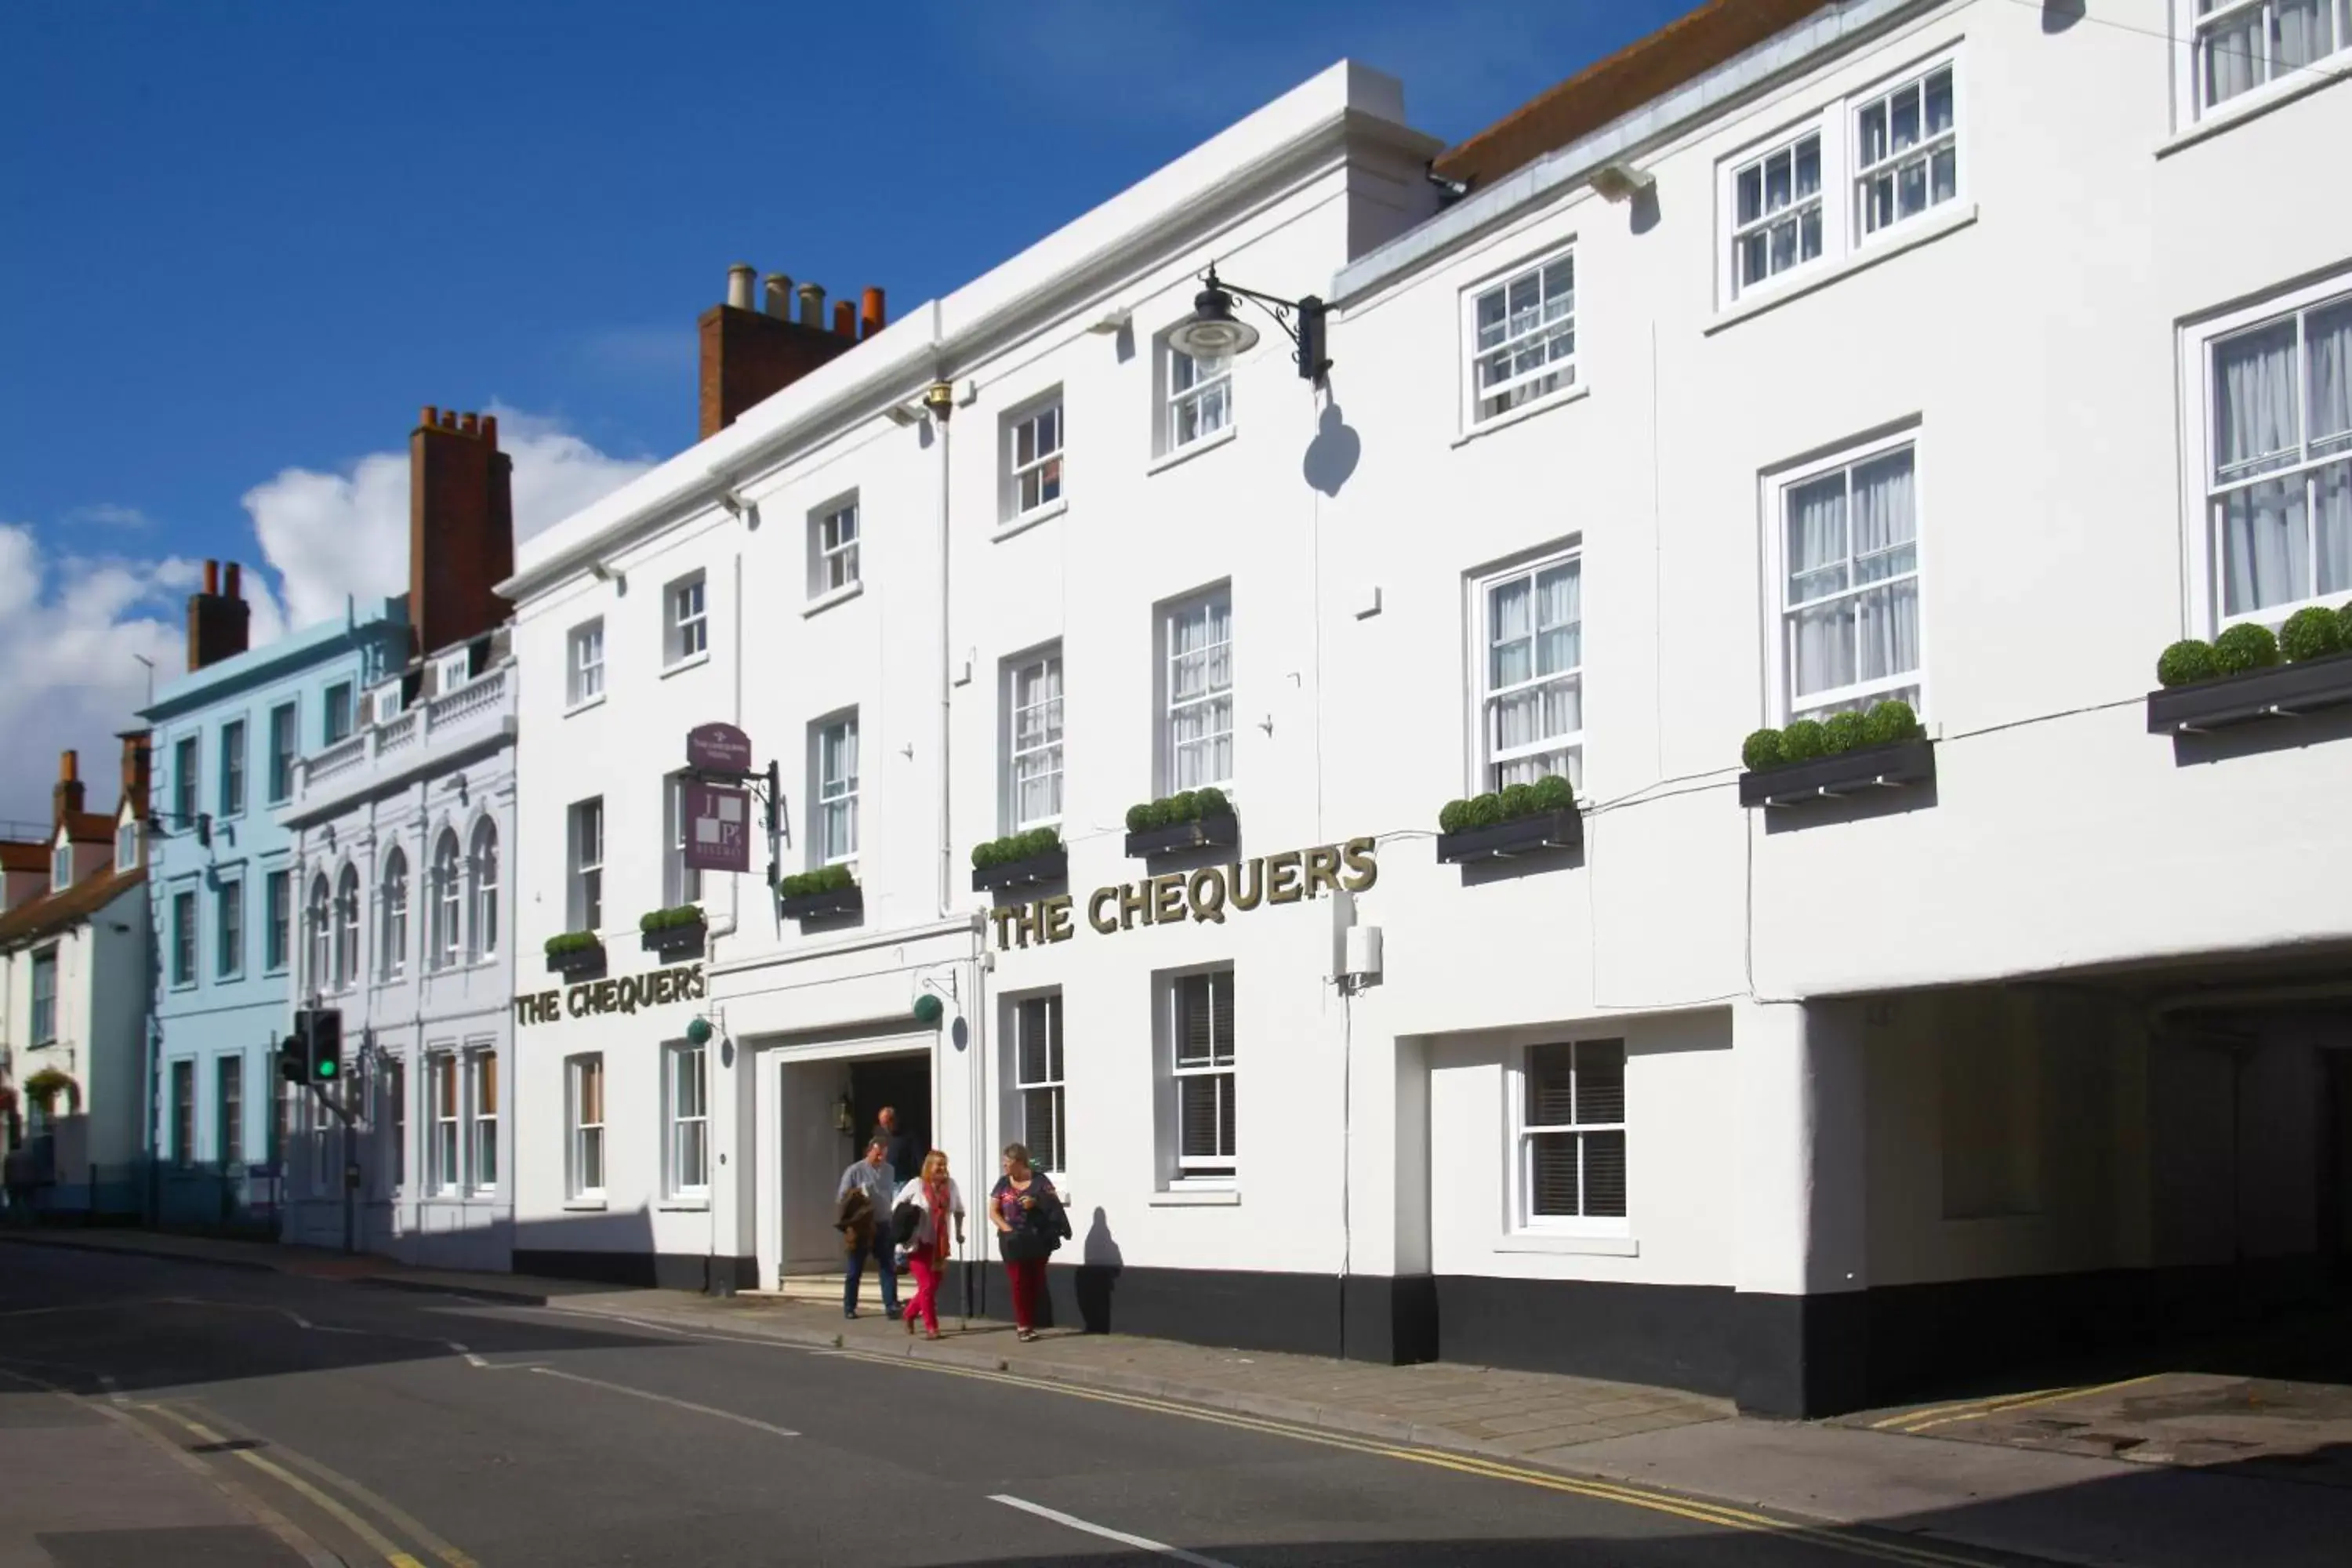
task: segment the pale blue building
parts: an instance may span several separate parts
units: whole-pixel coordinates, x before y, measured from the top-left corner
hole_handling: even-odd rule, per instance
[[[153,1169],[150,1200],[159,1222],[179,1226],[275,1228],[285,1102],[273,1056],[294,1011],[300,929],[292,840],[278,816],[297,793],[299,759],[356,732],[362,694],[409,662],[411,637],[404,600],[394,597],[250,650],[237,566],[206,563],[205,587],[188,605],[188,674],[158,691],[142,716],[152,731],[153,786],[148,867],[156,973],[151,1029],[153,1110],[147,1134]]]

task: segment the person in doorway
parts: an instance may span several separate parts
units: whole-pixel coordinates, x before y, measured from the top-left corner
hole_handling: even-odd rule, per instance
[[[903,1184],[917,1180],[922,1152],[917,1149],[914,1138],[902,1128],[895,1107],[884,1106],[877,1114],[877,1124],[872,1136],[884,1141],[887,1158],[898,1182]]]
[[[911,1219],[913,1224],[900,1228],[917,1288],[904,1317],[910,1336],[921,1319],[929,1340],[940,1340],[936,1299],[950,1257],[949,1221],[952,1219],[955,1246],[963,1246],[966,1212],[960,1190],[949,1173],[949,1161],[945,1152],[934,1149],[925,1157],[919,1177],[900,1190],[895,1214]]]
[[[848,1166],[835,1194],[838,1212],[853,1216],[843,1228],[846,1253],[845,1318],[856,1319],[860,1282],[866,1262],[870,1257],[879,1264],[880,1289],[887,1316],[895,1321],[901,1317],[893,1258],[892,1205],[898,1186],[887,1159],[887,1141],[878,1134],[870,1140],[864,1158]],[[861,1224],[853,1197],[861,1198],[867,1215]]]
[[[1048,1178],[1033,1168],[1027,1146],[1017,1142],[1007,1145],[1003,1154],[1003,1174],[991,1194],[990,1215],[1009,1275],[1017,1336],[1024,1342],[1036,1339],[1036,1323],[1045,1290],[1046,1260],[1071,1231],[1058,1195]]]

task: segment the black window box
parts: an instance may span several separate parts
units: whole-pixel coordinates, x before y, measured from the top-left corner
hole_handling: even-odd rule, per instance
[[[667,959],[698,955],[704,952],[708,934],[708,921],[698,921],[691,924],[667,927],[640,933],[644,951]]]
[[[2352,657],[2338,656],[2267,668],[2233,677],[2151,691],[2147,698],[2147,731],[2157,734],[2191,733],[2254,722],[2270,718],[2290,718],[2352,703]]]
[[[1066,845],[1058,845],[1052,850],[1018,860],[1003,862],[985,868],[975,868],[972,873],[972,889],[976,891],[998,890],[1063,879],[1067,876],[1068,857]]]
[[[600,941],[593,945],[549,954],[547,960],[548,973],[569,976],[603,970],[606,963],[606,950]]]
[[[1436,858],[1443,864],[1512,857],[1578,847],[1582,841],[1580,812],[1572,807],[1452,833],[1440,833],[1436,842]]]
[[[1124,851],[1129,858],[1147,858],[1191,849],[1232,847],[1238,843],[1238,816],[1230,814],[1126,834]]]
[[[863,909],[862,887],[853,886],[785,898],[780,900],[780,912],[783,917],[803,921],[861,913]]]
[[[1878,787],[1931,784],[1936,777],[1933,741],[1916,739],[1785,764],[1759,772],[1742,772],[1738,782],[1742,807],[1793,805],[1825,797],[1843,796]]]

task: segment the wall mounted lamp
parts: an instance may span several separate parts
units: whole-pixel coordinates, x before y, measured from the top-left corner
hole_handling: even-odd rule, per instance
[[[835,1124],[837,1131],[844,1136],[854,1136],[856,1132],[855,1110],[850,1097],[845,1093],[837,1100],[835,1108]]]
[[[1603,164],[1593,171],[1587,179],[1591,188],[1611,203],[1622,203],[1654,186],[1654,175],[1622,160]]]
[[[1221,281],[1213,263],[1203,276],[1202,291],[1196,295],[1193,312],[1170,331],[1170,344],[1194,359],[1222,359],[1249,352],[1260,340],[1258,330],[1234,314],[1234,299],[1246,299],[1266,312],[1294,342],[1294,359],[1303,378],[1320,384],[1332,363],[1325,351],[1327,303],[1312,294],[1293,301]]]

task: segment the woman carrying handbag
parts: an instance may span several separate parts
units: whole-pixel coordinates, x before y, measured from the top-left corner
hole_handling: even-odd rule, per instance
[[[905,1315],[908,1333],[915,1333],[919,1317],[925,1325],[928,1340],[940,1340],[936,1299],[950,1253],[948,1223],[952,1218],[955,1242],[961,1246],[966,1211],[960,1190],[949,1173],[948,1155],[936,1148],[924,1158],[919,1175],[901,1188],[894,1212],[894,1227],[903,1241],[917,1289]]]
[[[1036,1339],[1035,1325],[1045,1289],[1046,1259],[1071,1233],[1066,1212],[1049,1179],[1033,1169],[1027,1147],[1015,1142],[1003,1150],[1003,1174],[991,1194],[990,1215],[1007,1268],[1018,1339],[1025,1342]]]

